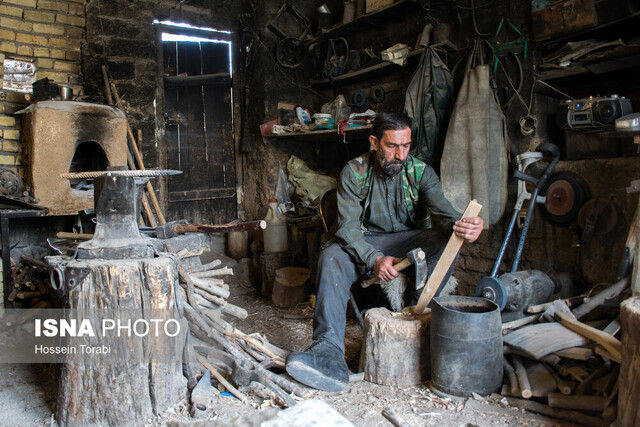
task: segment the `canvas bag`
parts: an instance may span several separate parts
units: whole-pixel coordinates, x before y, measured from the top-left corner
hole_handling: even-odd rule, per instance
[[[475,198],[483,207],[479,215],[483,218],[485,229],[499,220],[505,211],[507,201],[508,159],[508,139],[505,119],[495,95],[490,86],[490,66],[482,63],[483,54],[482,41],[477,40],[468,61],[464,80],[460,89],[450,120],[446,137],[440,166],[442,187],[446,197],[458,211],[463,212],[469,201]]]

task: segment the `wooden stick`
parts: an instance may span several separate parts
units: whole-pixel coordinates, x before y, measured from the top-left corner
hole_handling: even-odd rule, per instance
[[[233,269],[232,269],[228,267],[224,267],[219,269],[218,269],[199,272],[192,273],[192,276],[199,278],[206,278],[219,276],[224,275],[233,275]]]
[[[577,333],[602,345],[611,355],[617,363],[621,363],[621,344],[619,340],[599,330],[589,326],[572,318],[566,313],[559,312],[555,315],[560,319],[560,323],[569,329]]]
[[[416,314],[423,314],[428,305],[439,288],[453,262],[458,254],[461,247],[465,240],[458,236],[453,232],[442,254],[428,280],[421,294],[417,304],[414,310]],[[461,219],[476,217],[483,207],[474,200],[471,200],[464,212]]]
[[[151,201],[158,217],[158,222],[162,225],[166,223],[166,222],[161,210],[153,188],[150,182],[147,182],[146,187]],[[140,152],[137,147],[136,139],[127,120],[127,132],[129,136],[135,157],[137,161],[140,170],[145,170],[144,164]],[[110,85],[117,106],[124,112],[124,109],[115,85],[112,81]]]
[[[200,356],[196,354],[197,360],[207,369],[208,369],[215,378],[231,393],[236,397],[243,402],[247,400],[246,396],[239,391],[232,385],[209,363]]]
[[[503,357],[503,366],[504,372],[508,378],[509,382],[510,392],[513,395],[519,395],[519,387],[517,377],[514,369],[508,361],[506,357]]]
[[[195,277],[190,276],[190,277],[194,284],[196,288],[198,288],[216,296],[226,299],[230,296],[230,291],[221,287],[217,286],[215,282],[208,281],[201,278]]]
[[[106,67],[107,66],[103,65],[101,67],[103,79],[104,81],[104,91],[105,95],[108,105],[113,106],[114,104],[113,100],[109,83],[109,79],[107,74]]]
[[[570,395],[573,391],[576,386],[576,385],[575,381],[563,381],[557,373],[552,373],[553,377],[556,382],[557,387],[560,392],[565,395]]]
[[[156,224],[155,218],[152,212],[148,201],[146,195],[143,191],[142,198],[142,205],[143,211],[147,219],[147,224],[152,227],[157,227],[157,222]],[[130,151],[127,148],[127,163],[130,170],[136,170],[136,167]]]
[[[93,234],[79,233],[63,232],[60,232],[56,233],[56,238],[64,239],[81,240],[90,240],[93,238]]]
[[[539,313],[534,315],[528,316],[523,318],[508,322],[502,323],[502,332],[504,336],[513,329],[519,328],[519,327],[536,322],[540,317]]]
[[[624,291],[629,284],[629,277],[626,277],[607,288],[588,300],[583,304],[572,311],[576,319],[580,319],[597,307],[610,299],[615,297]]]
[[[410,427],[410,424],[401,417],[394,411],[389,407],[387,407],[382,411],[382,415],[394,425],[394,426],[399,427]]]
[[[523,398],[527,399],[531,398],[533,394],[531,388],[528,376],[525,368],[519,356],[514,354],[512,355],[513,365],[515,369],[516,375],[518,379],[520,391]]]

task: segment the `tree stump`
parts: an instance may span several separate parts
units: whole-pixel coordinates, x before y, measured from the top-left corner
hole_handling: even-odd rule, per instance
[[[96,339],[110,351],[105,354],[87,354],[80,350],[68,355],[61,369],[57,407],[57,418],[59,425],[144,425],[148,419],[182,400],[186,395],[186,380],[182,374],[181,358],[187,327],[178,314],[175,303],[177,280],[177,262],[168,256],[149,259],[106,260],[98,259],[69,262],[64,271],[64,283],[68,290],[70,312],[80,319],[88,319],[95,327],[98,338],[82,336],[69,338],[67,345],[77,349],[84,344],[94,344]],[[123,328],[119,334],[107,332],[102,328],[104,319],[118,320],[126,327],[128,319],[144,320],[153,326],[151,319],[180,317],[182,334],[170,339],[163,330],[158,334],[152,332],[145,334],[143,321],[130,334]]]
[[[294,306],[307,300],[308,290],[308,284],[310,276],[310,270],[305,268],[295,267],[286,267],[277,270],[272,291],[272,299],[275,306],[285,308]]]
[[[619,379],[618,420],[622,427],[640,425],[640,407],[637,402],[640,401],[640,381],[637,380],[640,376],[640,297],[632,297],[623,302],[621,306],[621,325],[622,335],[621,339],[622,343],[622,359],[620,368]]]
[[[267,297],[271,297],[272,294],[276,270],[286,267],[291,266],[292,262],[292,254],[289,252],[278,252],[270,253],[264,252],[260,254],[260,261],[262,285],[261,288],[262,296]]]
[[[376,308],[367,311],[364,324],[364,333],[365,337],[361,354],[361,368],[364,372],[364,379],[377,384],[400,386],[409,386],[419,384],[430,378],[430,371],[429,326],[430,314],[417,315],[391,312],[385,308]]]

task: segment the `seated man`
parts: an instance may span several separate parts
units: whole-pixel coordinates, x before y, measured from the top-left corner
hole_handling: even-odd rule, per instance
[[[287,359],[286,370],[294,378],[305,385],[325,391],[343,391],[348,385],[349,370],[344,358],[344,337],[346,321],[346,307],[351,286],[364,273],[371,270],[382,281],[390,281],[400,274],[392,267],[409,251],[420,246],[426,254],[430,272],[446,246],[451,231],[472,243],[478,238],[483,228],[483,220],[478,217],[458,220],[461,216],[444,196],[439,179],[432,168],[414,157],[408,155],[411,143],[411,121],[406,115],[397,113],[379,113],[374,120],[370,137],[371,151],[349,162],[340,173],[337,192],[338,210],[338,228],[335,241],[322,251],[319,257],[313,335],[313,343],[306,351],[291,354]],[[404,297],[410,305],[416,305],[420,291]],[[429,228],[432,215],[438,229]]]

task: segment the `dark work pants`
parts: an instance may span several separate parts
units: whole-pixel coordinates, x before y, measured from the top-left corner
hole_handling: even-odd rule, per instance
[[[337,244],[333,243],[326,248],[320,253],[318,263],[318,271],[316,279],[316,304],[314,318],[313,340],[327,340],[337,345],[344,351],[344,337],[346,321],[346,308],[351,286],[362,276],[354,259]],[[367,242],[387,256],[394,256],[400,258],[405,258],[408,251],[420,247],[425,252],[429,273],[432,272],[448,241],[448,237],[433,229],[426,230],[412,230],[394,233],[365,233],[364,237]],[[417,304],[422,288],[405,299],[411,305]],[[442,283],[447,281],[454,268],[453,264]]]

